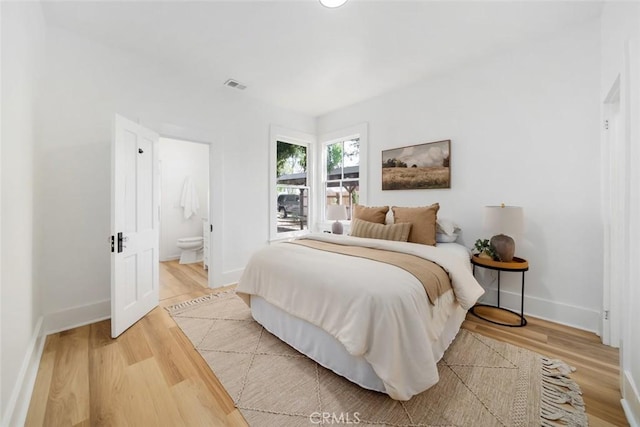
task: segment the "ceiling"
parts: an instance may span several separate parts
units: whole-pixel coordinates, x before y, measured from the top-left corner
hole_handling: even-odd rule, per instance
[[[43,9],[47,23],[91,37],[105,44],[126,50],[181,70],[202,81],[203,88],[215,87],[232,77],[249,87],[238,96],[251,96],[278,106],[316,116],[365,100],[436,74],[443,73],[474,61],[478,58],[516,47],[521,43],[550,36],[572,25],[597,18],[601,9],[601,2],[571,1],[484,2],[404,1],[351,0],[345,6],[335,9],[324,8],[315,0],[265,1],[168,1],[117,2],[110,1],[44,2]]]

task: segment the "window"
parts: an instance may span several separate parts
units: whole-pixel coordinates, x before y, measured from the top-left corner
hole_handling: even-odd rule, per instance
[[[317,224],[318,230],[326,229],[326,206],[333,204],[341,204],[346,206],[348,219],[352,218],[354,204],[367,204],[367,151],[368,127],[365,122],[348,128],[323,134],[319,138],[322,143],[319,150],[321,158],[320,170],[321,174],[318,184],[322,191],[317,195],[318,211],[318,217],[322,220]]]
[[[308,230],[308,216],[309,190],[307,172],[307,147],[289,142],[277,141],[276,181],[278,209],[277,233],[293,232],[300,230]]]
[[[291,237],[309,232],[309,223],[312,205],[311,191],[312,179],[312,136],[276,128],[272,128],[272,158],[271,175],[275,180],[272,187],[270,204],[271,214],[271,239],[273,240]]]
[[[360,179],[359,175],[360,171],[360,139],[356,137],[351,139],[328,143],[325,146],[325,162],[326,178],[324,188],[326,202],[325,205],[337,204],[346,205],[348,220],[350,220],[354,205],[359,203]]]

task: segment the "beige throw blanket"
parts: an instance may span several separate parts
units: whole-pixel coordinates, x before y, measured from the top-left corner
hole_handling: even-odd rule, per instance
[[[403,269],[410,273],[418,279],[424,288],[431,304],[435,304],[436,299],[451,289],[451,283],[448,275],[442,268],[433,262],[414,255],[364,247],[339,245],[333,243],[310,240],[296,240],[287,243],[302,245],[316,249],[340,254],[368,259],[389,264]]]

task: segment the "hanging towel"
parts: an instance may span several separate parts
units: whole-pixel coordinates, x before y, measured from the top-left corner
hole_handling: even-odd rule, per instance
[[[199,206],[199,202],[197,192],[191,176],[187,176],[184,183],[183,188],[180,205],[184,210],[184,218],[188,219],[192,216],[198,213]]]

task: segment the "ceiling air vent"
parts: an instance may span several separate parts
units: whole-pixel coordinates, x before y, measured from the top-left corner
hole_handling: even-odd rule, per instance
[[[229,79],[223,84],[229,87],[234,88],[241,90],[242,90],[246,89],[246,85],[243,84],[233,79]]]

